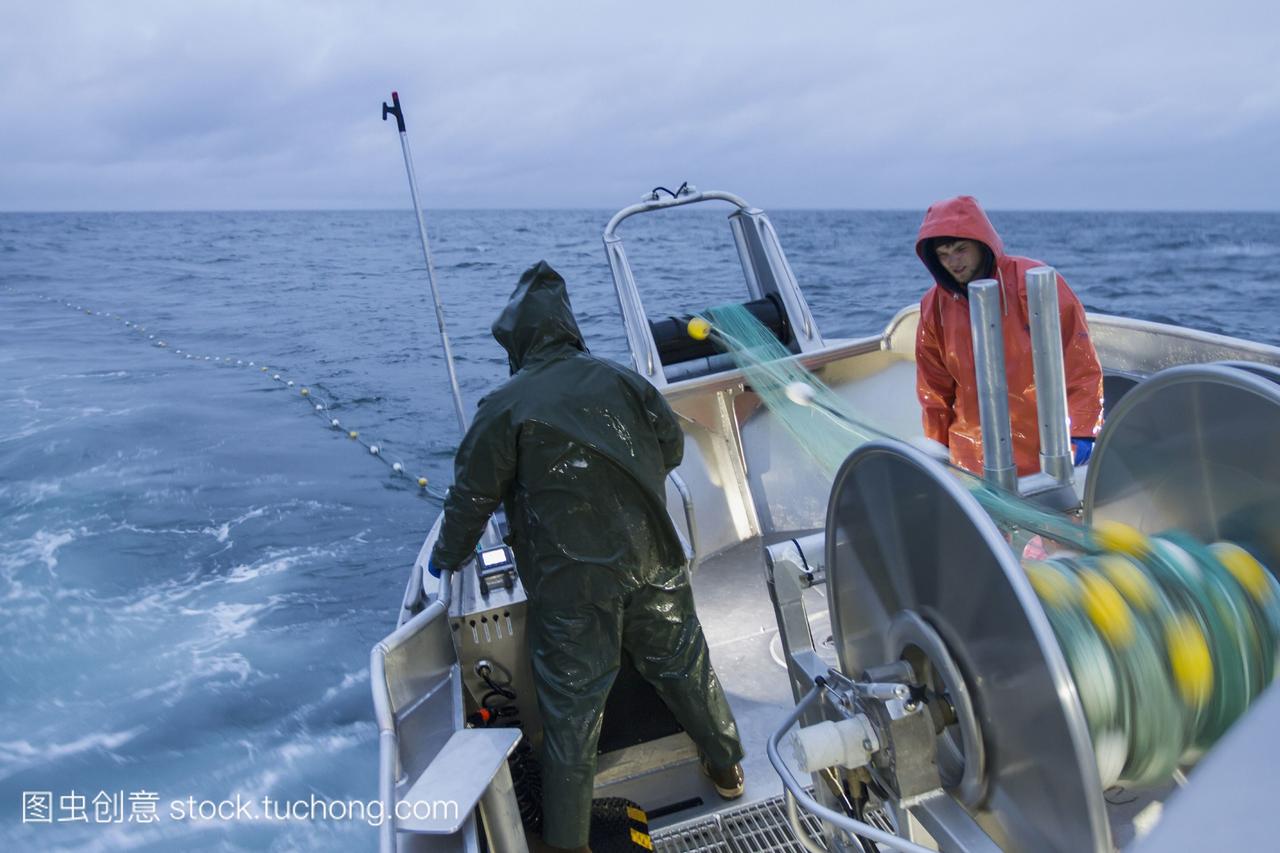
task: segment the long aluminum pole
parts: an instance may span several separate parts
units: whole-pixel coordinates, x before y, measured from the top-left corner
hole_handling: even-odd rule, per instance
[[[462,400],[449,338],[447,333],[443,309],[436,284],[434,270],[424,216],[420,204],[415,171],[402,112],[397,92],[392,92],[393,108],[383,103],[383,116],[384,122],[388,115],[395,115],[407,173],[413,206],[417,221],[426,268],[428,282],[432,297],[452,395],[460,430],[465,434],[469,421]]]
[[[1056,270],[1046,266],[1028,270],[1026,277],[1034,376],[1036,389],[1040,445],[1040,461],[1042,470],[1060,483],[1071,484],[1075,475],[1069,445],[1069,425]]]
[[[435,280],[434,270],[424,218],[420,204],[415,172],[402,111],[397,92],[392,91],[393,107],[383,102],[382,115],[384,122],[389,114],[396,117],[414,210],[417,220],[429,285],[431,292],[456,414],[461,434],[465,435],[469,425],[469,419],[463,403],[441,302]],[[481,540],[483,547],[492,547],[500,542],[501,538],[496,521],[490,516]]]
[[[1000,284],[991,278],[969,283],[968,292],[983,448],[984,479],[1016,495],[1018,491],[1017,472],[1013,457],[1000,304]]]

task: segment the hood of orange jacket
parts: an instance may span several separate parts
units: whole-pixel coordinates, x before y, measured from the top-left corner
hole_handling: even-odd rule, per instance
[[[967,239],[980,243],[985,250],[985,267],[975,278],[991,278],[1005,254],[1002,240],[976,199],[971,196],[959,196],[934,204],[928,208],[917,238],[916,252],[933,275],[936,283],[948,291],[966,296],[967,286],[957,282],[936,257],[935,242],[944,237]]]

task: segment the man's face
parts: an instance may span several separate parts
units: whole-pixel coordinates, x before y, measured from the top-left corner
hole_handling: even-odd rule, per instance
[[[939,262],[953,277],[958,284],[967,285],[978,275],[983,259],[982,247],[975,240],[961,239],[936,246],[936,254]]]

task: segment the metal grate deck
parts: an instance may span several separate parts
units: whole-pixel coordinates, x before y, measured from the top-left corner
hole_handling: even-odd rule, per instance
[[[805,849],[795,837],[787,820],[783,797],[779,797],[754,803],[736,809],[665,828],[651,835],[656,850],[665,853],[761,853],[776,851],[780,853],[805,853]],[[818,820],[801,810],[800,817],[812,840],[825,849]]]

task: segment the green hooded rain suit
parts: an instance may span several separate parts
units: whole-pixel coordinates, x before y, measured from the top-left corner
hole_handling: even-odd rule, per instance
[[[665,476],[682,461],[683,436],[676,417],[660,393],[636,373],[589,354],[575,321],[562,277],[543,261],[526,271],[491,331],[508,354],[512,377],[482,401],[455,457],[455,479],[445,503],[443,524],[431,558],[438,567],[455,568],[469,559],[492,511],[504,504],[517,568],[529,599],[529,650],[543,728],[544,841],[557,847],[574,848],[587,844],[597,747],[605,702],[626,648],[640,674],[650,682],[713,767],[730,768],[743,757],[735,722],[712,666],[688,581],[686,552],[665,508]]]

